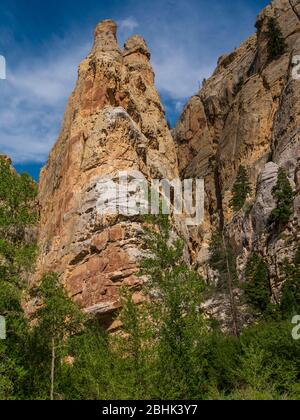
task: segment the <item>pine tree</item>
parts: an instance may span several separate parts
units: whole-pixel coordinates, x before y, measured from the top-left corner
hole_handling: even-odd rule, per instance
[[[248,175],[247,171],[244,166],[240,166],[238,171],[237,176],[235,183],[233,187],[232,194],[233,196],[230,202],[230,207],[236,212],[237,212],[242,209],[244,205],[248,195],[251,194],[252,188],[251,190],[251,185],[249,182]]]
[[[245,291],[246,296],[248,303],[252,305],[257,311],[262,312],[266,311],[270,303],[271,293],[270,285],[269,280],[269,273],[268,268],[263,258],[255,252],[249,256],[247,263],[245,273],[246,282],[243,287]]]
[[[272,212],[270,218],[270,223],[272,224],[279,230],[283,227],[289,222],[290,218],[293,213],[293,200],[294,196],[292,188],[286,173],[282,167],[278,170],[277,182],[272,191],[272,194],[277,203],[276,208]]]
[[[299,246],[296,253],[293,263],[285,262],[283,269],[285,276],[285,283],[282,290],[282,295],[280,308],[283,315],[289,317],[293,315],[299,314],[300,310],[300,246]]]
[[[225,273],[227,269],[226,266],[226,256],[225,251],[223,247],[222,234],[217,230],[213,232],[209,245],[210,258],[209,262],[212,269],[219,272],[221,274]]]
[[[268,24],[268,52],[269,60],[271,61],[280,57],[285,52],[286,48],[286,44],[284,39],[279,25],[277,21],[277,20],[273,17],[269,19]]]

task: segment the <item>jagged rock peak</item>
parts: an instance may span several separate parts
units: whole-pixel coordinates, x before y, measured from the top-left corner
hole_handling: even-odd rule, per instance
[[[9,163],[10,166],[12,163],[12,162],[11,158],[6,155],[2,154],[0,154],[0,160],[4,161],[5,162]]]
[[[119,47],[117,37],[117,23],[114,21],[109,19],[100,22],[96,27],[94,33],[94,43],[93,54],[109,52],[113,53],[116,52],[120,54],[121,50]],[[151,57],[150,52],[144,38],[139,35],[133,35],[126,41],[124,47],[123,56],[126,57],[130,55],[139,54],[146,56],[149,61]]]
[[[149,59],[151,58],[151,54],[145,41],[144,38],[138,35],[134,35],[127,40],[124,46],[125,50],[123,55],[125,56],[137,53],[143,54],[144,55]]]
[[[112,20],[104,20],[97,25],[94,32],[94,43],[93,52],[101,51],[99,52],[112,51],[119,51],[119,48],[117,38],[117,24]]]

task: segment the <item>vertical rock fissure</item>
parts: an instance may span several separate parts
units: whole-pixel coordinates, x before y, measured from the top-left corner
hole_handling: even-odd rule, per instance
[[[222,246],[225,254],[226,264],[226,269],[227,273],[225,274],[226,278],[227,289],[229,297],[230,306],[232,322],[232,332],[234,336],[239,336],[238,320],[237,308],[235,300],[232,274],[228,251],[228,246],[226,238],[225,225],[222,190],[221,179],[219,168],[219,158],[215,155],[214,162],[214,175],[216,196],[218,213],[219,217],[219,230],[221,234],[222,238]]]

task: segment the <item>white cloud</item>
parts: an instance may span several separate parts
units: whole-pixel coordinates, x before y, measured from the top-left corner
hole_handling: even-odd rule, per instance
[[[73,89],[76,81],[78,64],[87,53],[90,47],[84,42],[78,44],[59,40],[55,40],[41,57],[35,57],[18,50],[18,63],[8,63],[7,81],[1,81],[0,112],[1,129],[0,142],[0,152],[7,154],[12,157],[14,163],[22,163],[27,161],[38,162],[45,162],[50,149],[58,135],[61,121],[67,100]]]
[[[134,17],[129,17],[118,21],[118,27],[120,31],[127,31],[132,32],[137,28],[139,27],[139,23],[137,21]]]

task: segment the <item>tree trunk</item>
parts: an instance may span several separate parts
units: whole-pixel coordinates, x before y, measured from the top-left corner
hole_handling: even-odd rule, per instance
[[[51,385],[50,396],[50,400],[53,401],[54,399],[54,390],[55,372],[55,356],[56,358],[55,351],[55,340],[56,339],[52,338],[52,351],[51,368]]]

